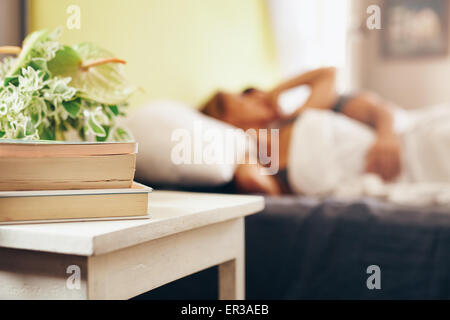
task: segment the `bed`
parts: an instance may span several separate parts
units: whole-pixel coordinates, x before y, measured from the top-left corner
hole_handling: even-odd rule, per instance
[[[414,208],[402,207],[369,199],[347,202],[330,199],[323,200],[296,196],[266,197],[266,208],[262,213],[246,218],[246,271],[247,299],[450,299],[450,211],[437,208]],[[142,299],[217,299],[217,270],[210,269],[138,297]],[[381,289],[368,290],[367,279],[372,275],[367,273],[367,268],[374,265],[380,268]],[[233,192],[231,185],[224,188],[207,190],[211,192]],[[193,191],[206,191],[198,188]]]

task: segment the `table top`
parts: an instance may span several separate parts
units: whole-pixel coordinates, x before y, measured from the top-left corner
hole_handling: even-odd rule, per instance
[[[155,191],[150,196],[150,219],[109,221],[73,222],[0,226],[0,247],[32,250],[86,256],[102,254],[166,236],[204,226],[257,213],[264,208],[264,197],[257,196],[214,194],[164,191]]]

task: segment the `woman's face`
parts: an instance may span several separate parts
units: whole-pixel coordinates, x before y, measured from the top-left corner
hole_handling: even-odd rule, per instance
[[[223,93],[224,110],[223,119],[226,122],[243,129],[254,128],[266,128],[269,123],[277,119],[277,114],[270,104],[264,92],[257,90],[252,90],[251,92],[240,94]]]

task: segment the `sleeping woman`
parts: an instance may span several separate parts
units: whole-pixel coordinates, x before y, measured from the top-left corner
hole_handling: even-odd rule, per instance
[[[267,141],[279,144],[279,162],[280,170],[278,176],[260,175],[259,165],[244,164],[237,167],[235,174],[235,183],[241,192],[270,194],[293,193],[312,195],[326,195],[340,193],[355,193],[361,195],[363,189],[368,187],[364,182],[370,177],[372,191],[380,192],[380,186],[394,183],[450,183],[450,107],[433,108],[423,111],[403,111],[392,104],[371,93],[364,92],[346,96],[336,94],[336,70],[332,68],[320,68],[306,73],[286,82],[267,92],[256,89],[248,89],[239,94],[219,92],[203,107],[202,112],[213,117],[245,130],[250,128],[259,129],[280,128],[279,141]],[[284,114],[280,103],[282,95],[296,88],[305,86],[309,88],[309,95],[291,114]],[[378,179],[374,186],[374,176]]]

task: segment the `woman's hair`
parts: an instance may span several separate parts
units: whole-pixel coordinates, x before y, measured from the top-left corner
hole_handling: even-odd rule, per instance
[[[200,109],[200,111],[204,114],[212,117],[217,119],[221,119],[225,111],[224,102],[224,93],[219,91],[214,94]],[[242,94],[245,95],[249,94],[253,92],[258,89],[256,89],[251,87],[242,91]]]
[[[212,117],[217,119],[221,119],[223,115],[224,111],[224,97],[222,92],[216,92],[200,109],[200,111],[204,114]]]
[[[256,88],[250,87],[242,91],[242,94],[245,95],[249,94],[257,90]]]

